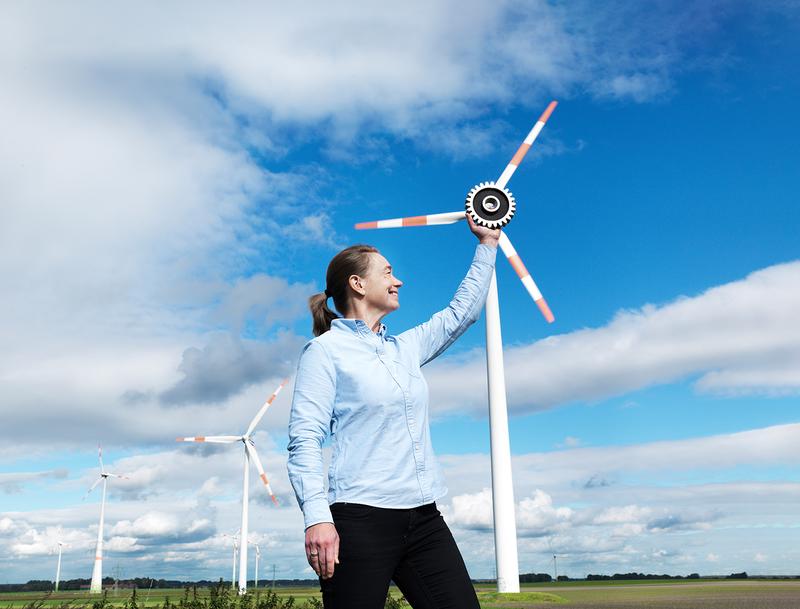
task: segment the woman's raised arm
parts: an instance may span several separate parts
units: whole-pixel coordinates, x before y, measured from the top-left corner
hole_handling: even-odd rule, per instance
[[[421,366],[436,358],[443,352],[477,320],[484,305],[495,265],[498,239],[500,234],[500,229],[489,229],[475,225],[471,218],[467,216],[470,229],[480,241],[469,269],[448,306],[435,314],[427,321],[399,335],[399,340],[410,340],[414,342],[419,352],[419,362]]]

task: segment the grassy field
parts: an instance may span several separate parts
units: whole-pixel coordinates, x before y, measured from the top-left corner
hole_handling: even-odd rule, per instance
[[[493,584],[481,584],[476,587],[482,609],[541,609],[545,608],[588,609],[800,609],[800,581],[747,580],[743,581],[719,580],[650,581],[572,582],[524,585],[521,593],[517,595],[496,594]],[[36,593],[14,593],[0,594],[0,609],[20,609],[24,607],[39,606],[43,608],[69,606],[75,608],[84,606],[90,609],[99,597],[89,595],[85,592],[61,592],[52,594]],[[136,599],[138,608],[161,609],[167,597],[172,605],[178,605],[185,594],[181,589],[164,590],[138,590]],[[315,588],[278,588],[276,592],[283,603],[291,596],[295,598],[294,609],[316,606],[314,599],[319,599],[319,590]],[[116,594],[111,590],[106,599],[111,606],[120,607],[130,603],[131,590],[121,590]],[[209,589],[198,589],[198,599],[209,600]],[[229,609],[258,609],[252,601],[248,607],[230,604]],[[393,588],[391,592],[394,597],[399,597],[399,592]],[[267,592],[263,589],[260,593],[263,601]]]

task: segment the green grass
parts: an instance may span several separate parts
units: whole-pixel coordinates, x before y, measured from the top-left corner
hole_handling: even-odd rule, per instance
[[[516,594],[512,593],[506,593],[488,592],[478,591],[478,597],[482,609],[501,609],[536,604],[563,604],[569,602],[564,598],[557,595],[545,592],[536,592],[522,591]]]

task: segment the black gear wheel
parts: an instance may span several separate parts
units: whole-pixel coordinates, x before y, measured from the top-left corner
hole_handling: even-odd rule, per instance
[[[514,215],[515,211],[515,199],[511,192],[505,188],[500,188],[492,182],[482,182],[471,189],[466,198],[466,211],[476,224],[489,228],[500,228],[508,224]]]

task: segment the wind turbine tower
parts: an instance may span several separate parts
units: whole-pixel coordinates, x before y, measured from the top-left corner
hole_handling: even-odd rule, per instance
[[[247,588],[248,520],[249,488],[250,468],[251,460],[255,465],[262,481],[274,504],[277,505],[277,500],[272,490],[261,462],[256,451],[252,436],[256,427],[288,379],[284,379],[263,405],[251,421],[245,433],[239,436],[230,435],[183,437],[177,438],[178,442],[202,442],[228,444],[240,442],[244,445],[244,465],[242,507],[242,522],[240,532],[238,594],[245,595]],[[235,581],[235,565],[233,578]]]

